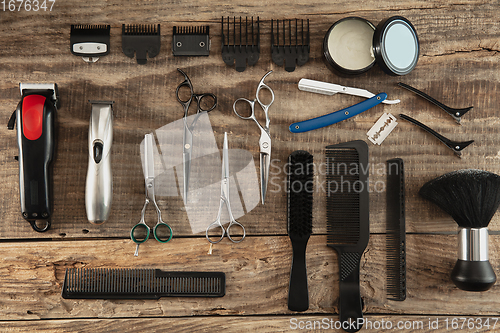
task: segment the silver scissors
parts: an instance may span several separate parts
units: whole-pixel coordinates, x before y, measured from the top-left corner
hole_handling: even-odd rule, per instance
[[[244,239],[246,234],[243,225],[236,221],[233,216],[230,203],[229,191],[230,185],[229,171],[228,152],[228,147],[227,132],[224,136],[222,165],[221,188],[220,204],[218,214],[216,220],[207,227],[206,232],[206,237],[210,243],[214,244],[219,243],[223,239],[226,234],[230,241],[234,243],[239,243]],[[226,231],[221,222],[221,216],[222,210],[224,203],[227,209],[230,221]],[[212,240],[209,235],[209,230],[214,227],[220,227],[222,231],[219,239]],[[234,225],[241,228],[243,233],[240,239],[234,239],[231,235],[230,230]]]
[[[199,118],[203,113],[211,111],[217,106],[217,99],[215,95],[211,93],[195,94],[193,88],[192,84],[189,78],[180,68],[176,69],[185,76],[185,80],[179,84],[176,90],[176,96],[178,101],[184,109],[183,153],[183,191],[184,203],[187,202],[188,191],[190,175],[193,146],[193,130]],[[197,104],[196,115],[190,125],[187,119],[190,105],[194,98]],[[179,92],[182,87],[188,87],[190,91],[189,98],[184,100],[179,94]],[[202,101],[204,98],[213,99],[213,104],[207,109],[202,109]]]
[[[154,189],[155,185],[154,176],[155,178],[153,149],[154,139],[153,134],[150,133],[145,135],[144,143],[145,163],[144,171],[146,192],[146,198],[141,214],[140,222],[133,227],[130,234],[132,240],[137,244],[134,256],[138,256],[139,245],[145,242],[149,237],[151,229],[145,222],[145,215],[146,209],[149,203],[152,202],[156,210],[158,218],[157,223],[154,228],[153,231],[154,238],[161,243],[166,243],[172,239],[173,234],[170,226],[162,220],[160,209],[156,202]],[[161,225],[167,228],[169,233],[168,239],[164,240],[158,236],[158,229]],[[137,229],[145,229],[147,233],[144,239],[139,238],[134,235]]]
[[[250,100],[243,98],[238,98],[233,104],[233,109],[235,114],[242,119],[248,120],[252,120],[257,124],[261,131],[259,143],[260,151],[260,170],[261,194],[262,204],[264,204],[266,195],[269,176],[271,149],[271,140],[269,128],[270,122],[268,113],[269,107],[274,103],[274,92],[268,85],[264,83],[265,78],[273,71],[271,70],[263,76],[258,85],[256,92],[256,97],[254,100]],[[239,114],[236,108],[236,103],[242,101],[250,104],[251,110],[250,116],[246,117]],[[260,105],[264,112],[266,120],[264,128],[258,121],[255,116],[255,105],[256,101]],[[259,94],[263,88],[267,90],[271,93],[271,101],[267,104],[262,103],[259,97]]]

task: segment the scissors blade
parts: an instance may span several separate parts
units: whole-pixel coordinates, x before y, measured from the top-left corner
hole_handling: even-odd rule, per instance
[[[262,204],[266,203],[265,202],[265,197],[267,192],[267,188],[269,176],[270,163],[271,151],[271,139],[269,134],[265,131],[261,131],[261,136],[259,141],[260,149],[260,170],[261,192],[261,196]]]
[[[193,136],[187,125],[187,121],[184,117],[184,124],[183,147],[183,199],[185,204],[187,203],[188,191],[189,186],[190,174],[192,154],[192,150]]]
[[[228,145],[227,132],[225,132],[224,135],[223,149],[222,168],[222,179],[229,179],[229,170],[228,151]]]
[[[152,133],[147,133],[149,134],[145,134],[144,144],[144,154],[145,158],[144,165],[144,173],[146,188],[146,190],[150,199],[154,199],[154,179],[155,175],[154,162],[154,137]]]

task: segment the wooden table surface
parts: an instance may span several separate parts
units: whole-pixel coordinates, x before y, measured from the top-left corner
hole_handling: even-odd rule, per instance
[[[498,284],[485,293],[459,291],[448,277],[457,257],[456,225],[452,218],[418,196],[418,189],[427,181],[452,170],[474,168],[500,173],[500,146],[498,109],[500,104],[500,9],[498,1],[468,0],[444,1],[283,1],[101,1],[57,0],[51,12],[4,11],[0,12],[0,111],[5,125],[20,99],[19,82],[55,82],[59,85],[61,105],[57,115],[58,133],[56,158],[54,162],[54,203],[52,227],[47,233],[35,233],[20,215],[16,133],[1,126],[0,172],[3,183],[0,199],[2,218],[0,225],[0,331],[177,331],[257,331],[278,332],[294,330],[293,323],[338,319],[338,268],[336,252],[326,246],[325,192],[314,192],[313,231],[307,250],[310,308],[301,315],[287,310],[287,297],[292,248],[286,232],[286,194],[283,189],[271,188],[265,202],[238,220],[246,226],[248,237],[240,244],[224,241],[214,247],[212,255],[203,233],[193,235],[181,197],[159,197],[159,203],[176,236],[166,245],[151,240],[142,245],[139,257],[134,257],[135,244],[129,239],[130,228],[138,221],[145,196],[139,145],[145,133],[182,118],[182,110],[175,97],[175,88],[184,78],[175,70],[180,67],[189,75],[197,91],[216,93],[220,104],[209,115],[218,147],[222,146],[223,132],[228,131],[231,147],[251,151],[258,171],[258,129],[253,123],[240,120],[231,112],[234,99],[253,96],[259,79],[269,70],[274,70],[266,81],[277,96],[270,110],[273,162],[281,171],[290,153],[301,148],[310,151],[318,164],[325,161],[325,146],[352,140],[366,140],[370,147],[371,183],[386,180],[383,166],[388,158],[401,157],[406,165],[406,196],[408,296],[404,302],[390,301],[386,297],[385,191],[373,191],[370,195],[370,242],[361,260],[361,290],[366,318],[374,322],[409,323],[406,331],[445,332],[445,321],[458,317],[486,319],[499,317],[500,291]],[[395,14],[410,19],[419,34],[421,55],[416,69],[405,77],[388,76],[377,67],[358,77],[342,78],[331,72],[323,61],[321,47],[325,32],[335,21],[348,16],[359,16],[376,23]],[[158,268],[166,270],[218,270],[227,273],[227,290],[225,298],[165,298],[158,300],[64,300],[60,294],[66,268]],[[86,220],[84,197],[88,154],[89,99],[114,100],[114,136],[112,155],[114,192],[111,216],[105,224],[96,227]],[[326,96],[298,91],[297,82],[303,77],[388,93],[388,99],[402,99],[400,104],[379,106],[339,124],[303,134],[289,133],[288,124],[334,111],[359,102],[360,98],[346,95]],[[221,60],[220,17],[260,16],[261,50],[259,63],[240,74]],[[296,17],[310,20],[310,62],[290,73],[272,62],[270,51],[270,20]],[[142,67],[121,52],[121,23],[161,23],[161,53]],[[455,141],[476,140],[465,150],[461,159],[432,136],[403,120],[380,147],[369,143],[365,133],[384,112],[410,114]],[[70,24],[111,24],[111,53],[92,65],[69,53]],[[174,57],[171,52],[172,26],[210,25],[211,49],[209,57]],[[448,105],[458,107],[474,106],[458,126],[445,112],[396,85],[399,80],[418,88]],[[500,213],[490,223],[490,259],[496,273],[500,265]],[[272,176],[278,183],[286,178],[282,171]],[[476,328],[471,331],[488,331],[488,327]],[[318,182],[324,181],[324,175],[316,175]],[[437,329],[428,323],[438,321]],[[395,331],[374,328],[370,331]]]

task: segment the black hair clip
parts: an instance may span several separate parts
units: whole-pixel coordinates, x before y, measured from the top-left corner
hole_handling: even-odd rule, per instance
[[[414,93],[432,103],[440,108],[446,112],[454,118],[458,124],[461,124],[461,117],[474,107],[460,108],[460,109],[447,106],[428,95],[415,88],[401,82],[399,81],[398,86],[402,87]]]
[[[287,20],[282,20],[282,32],[280,33],[280,21],[276,19],[276,31],[274,28],[274,21],[271,19],[271,46],[272,58],[275,63],[280,66],[285,65],[285,70],[292,73],[295,69],[296,65],[301,66],[307,62],[309,58],[309,52],[310,48],[309,43],[309,21],[307,18],[307,28],[304,27],[304,20],[298,21],[300,20],[295,19],[295,29],[294,38],[292,38],[292,20],[288,20],[288,33],[286,33],[287,24],[286,23]],[[301,27],[299,33],[299,21]],[[280,35],[283,36],[280,41]],[[286,37],[288,34],[288,40]]]
[[[449,148],[454,151],[455,154],[459,157],[461,157],[461,151],[474,142],[473,140],[462,142],[453,141],[441,135],[427,126],[412,118],[403,114],[399,114],[401,118],[410,122],[418,126],[428,132],[434,136],[443,143]]]
[[[86,62],[91,63],[95,62],[102,56],[109,54],[110,46],[110,25],[71,25],[70,40],[70,50],[72,54],[79,56]]]
[[[250,25],[247,17],[243,22],[240,16],[238,26],[239,24],[239,37],[237,40],[237,28],[236,17],[233,18],[233,43],[230,45],[230,21],[228,16],[226,28],[227,36],[224,32],[224,18],[222,17],[221,25],[222,29],[222,56],[223,60],[227,65],[231,66],[235,63],[235,67],[238,72],[243,72],[246,68],[248,61],[248,66],[252,66],[256,64],[260,55],[260,46],[259,17],[257,17],[256,25],[256,29],[254,29],[254,24],[253,17],[251,18]]]
[[[161,45],[160,24],[156,25],[128,25],[122,24],[122,49],[124,54],[130,58],[133,58],[135,52],[137,63],[142,65],[147,63],[147,56],[152,59],[159,54]]]

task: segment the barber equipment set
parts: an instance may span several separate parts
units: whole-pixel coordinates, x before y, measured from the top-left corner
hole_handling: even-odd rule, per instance
[[[337,251],[339,268],[339,315],[341,321],[363,319],[363,301],[360,294],[360,262],[369,240],[369,216],[368,171],[368,145],[363,141],[352,141],[325,147],[328,186],[348,182],[353,185],[328,194],[326,202],[327,232],[327,245]],[[418,193],[449,213],[459,225],[459,257],[451,278],[460,289],[476,291],[488,290],[495,282],[496,276],[488,260],[488,224],[500,204],[500,176],[481,170],[460,170],[442,176],[425,184]],[[54,150],[54,120],[59,101],[57,84],[21,84],[21,100],[8,125],[12,130],[17,119],[17,139],[19,151],[19,179],[22,217],[38,232],[49,230],[51,213],[51,166]],[[334,23],[326,33],[323,42],[323,54],[326,61],[340,75],[355,75],[365,73],[377,63],[383,71],[391,75],[406,75],[415,68],[419,55],[419,41],[414,27],[406,18],[395,16],[383,21],[376,27],[370,21],[357,17],[348,17]],[[62,294],[64,298],[156,299],[165,296],[221,297],[225,295],[225,274],[220,272],[165,272],[158,269],[69,269],[66,273]],[[306,311],[309,307],[306,255],[307,242],[313,230],[312,217],[314,171],[313,156],[307,151],[299,150],[289,154],[287,186],[288,191],[287,232],[292,244],[292,260],[289,283],[288,308],[293,311]],[[89,158],[85,192],[86,212],[89,222],[99,224],[109,218],[113,189],[110,156],[113,134],[113,101],[91,101],[88,150]],[[406,297],[405,196],[403,160],[395,158],[387,161],[387,298],[403,302]],[[298,83],[298,90],[327,95],[343,94],[366,98],[357,104],[316,118],[294,122],[288,127],[291,133],[302,133],[332,125],[355,116],[380,104],[393,105],[400,103],[400,99],[388,99],[385,92],[372,93],[368,90],[302,78]],[[254,121],[260,131],[259,147],[260,161],[260,198],[264,205],[268,188],[272,146],[269,111],[275,99],[274,92],[265,81],[272,71],[268,71],[257,84],[254,100],[239,97],[233,104],[233,111],[240,119]],[[155,196],[155,138],[152,132],[144,136],[144,159],[145,201],[138,223],[131,229],[130,238],[137,244],[135,254],[152,233],[157,242],[166,243],[173,238],[173,230],[164,220]],[[178,68],[184,79],[176,88],[176,97],[183,109],[182,155],[183,195],[184,204],[188,201],[192,176],[193,134],[199,118],[217,107],[217,97],[211,93],[197,93],[186,73]],[[221,20],[222,57],[224,62],[241,72],[259,60],[261,19],[228,17]],[[309,20],[271,20],[271,60],[289,72],[306,64],[309,57]],[[234,218],[229,195],[230,185],[228,135],[224,132],[218,213],[206,228],[205,235],[210,244],[220,243],[226,235],[231,242],[238,243],[246,239],[245,227]],[[80,56],[87,62],[95,62],[110,52],[110,25],[72,25],[70,39],[71,53]],[[138,64],[145,64],[160,52],[160,24],[154,25],[122,25],[122,50],[130,59],[135,56]],[[172,50],[174,56],[208,56],[210,52],[209,26],[197,27],[173,27]],[[367,134],[368,141],[379,146],[399,122],[392,114],[385,112]],[[442,109],[459,123],[472,107],[460,109],[451,108],[409,85],[399,83],[400,87],[407,89]],[[458,155],[474,141],[458,142],[450,140],[409,116],[401,114],[400,118],[415,124],[436,137]],[[146,221],[146,209],[150,202],[158,215],[156,225],[152,228]],[[225,205],[230,224],[225,229],[221,221]],[[250,104],[249,114],[243,114],[241,102]],[[187,116],[192,102],[197,107],[194,116]],[[267,103],[263,102],[262,89],[271,95]],[[342,164],[352,166],[356,171],[339,168]],[[187,96],[179,92],[188,89]]]

